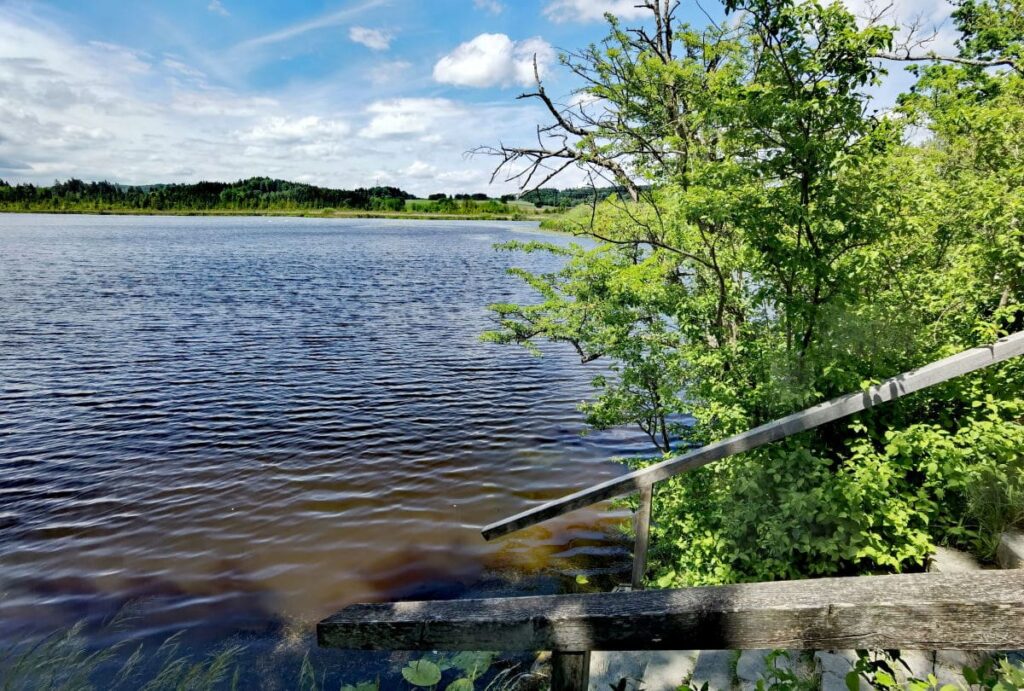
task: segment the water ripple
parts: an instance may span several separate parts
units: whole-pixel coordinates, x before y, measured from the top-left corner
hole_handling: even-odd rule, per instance
[[[530,297],[506,271],[515,261],[546,271],[553,260],[494,252],[490,246],[534,232],[529,225],[396,223],[345,221],[4,216],[0,219],[0,591],[9,597],[0,609],[0,636],[18,620],[103,613],[140,597],[158,603],[155,621],[224,626],[226,621],[314,620],[356,600],[377,600],[500,576],[510,581],[538,571],[571,574],[622,568],[629,554],[614,530],[623,513],[587,511],[489,545],[478,536],[481,524],[623,471],[611,458],[645,449],[643,439],[621,432],[582,436],[577,403],[588,395],[589,372],[563,350],[547,349],[543,358],[479,341],[489,323],[486,304]]]

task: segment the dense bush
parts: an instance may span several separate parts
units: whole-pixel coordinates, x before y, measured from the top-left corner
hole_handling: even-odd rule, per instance
[[[540,338],[570,344],[584,361],[605,360],[613,372],[596,380],[596,397],[583,408],[594,427],[638,424],[665,455],[728,436],[810,405],[1024,328],[1024,68],[1020,63],[1020,10],[1011,3],[963,2],[955,17],[962,34],[960,62],[917,67],[918,82],[884,118],[870,113],[868,92],[885,74],[876,56],[892,50],[894,27],[858,24],[840,4],[751,0],[727,3],[731,15],[704,31],[673,23],[671,8],[654,10],[656,33],[628,31],[613,20],[605,43],[564,58],[575,72],[591,78],[586,93],[606,114],[599,119],[564,110],[568,132],[584,133],[574,150],[506,155],[506,161],[547,165],[558,155],[601,170],[631,192],[630,201],[611,194],[598,208],[577,210],[561,226],[594,242],[569,249],[532,242],[506,248],[564,256],[564,269],[545,276],[516,272],[539,292],[538,303],[494,305],[501,326],[487,338],[531,346]],[[991,555],[994,533],[1020,517],[1021,457],[1024,452],[1024,364],[1012,362],[658,486],[651,576],[662,586],[921,568],[935,542],[955,543]]]

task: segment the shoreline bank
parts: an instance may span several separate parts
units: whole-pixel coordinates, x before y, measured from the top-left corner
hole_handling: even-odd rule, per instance
[[[240,217],[269,217],[339,219],[439,220],[456,221],[513,221],[540,222],[555,218],[556,214],[442,214],[407,212],[339,211],[324,213],[313,210],[155,210],[145,209],[69,209],[65,210],[45,209],[0,209],[0,214],[90,215],[97,216]]]

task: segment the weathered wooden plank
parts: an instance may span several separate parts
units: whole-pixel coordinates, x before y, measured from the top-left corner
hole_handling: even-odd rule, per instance
[[[490,540],[598,502],[638,491],[645,485],[654,483],[733,455],[747,451],[820,426],[969,373],[1024,354],[1024,331],[1000,340],[991,346],[973,349],[892,378],[863,392],[853,393],[807,409],[688,453],[585,489],[489,525],[482,529],[483,538]]]
[[[332,648],[371,650],[531,650],[573,651],[590,650],[805,649],[893,648],[916,649],[999,650],[1024,648],[1024,570],[950,574],[922,574],[813,580],[669,590],[458,601],[414,602],[353,606],[318,624],[319,645]]]
[[[641,489],[639,498],[640,502],[638,510],[635,516],[635,545],[631,584],[633,591],[642,589],[647,566],[647,557],[650,535],[650,522],[652,510],[654,486],[648,485]]]
[[[997,559],[1002,568],[1007,569],[1024,569],[1024,532],[1014,529],[1010,529],[1003,533],[1000,540],[997,551]]]
[[[555,652],[552,656],[552,666],[551,691],[586,691],[589,685],[590,657],[590,651],[584,652]]]

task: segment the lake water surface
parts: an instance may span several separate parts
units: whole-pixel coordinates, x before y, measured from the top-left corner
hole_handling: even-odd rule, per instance
[[[153,637],[188,627],[190,639],[216,641],[243,633],[258,638],[293,637],[298,648],[310,644],[308,625],[351,602],[556,590],[564,578],[628,568],[628,549],[614,533],[615,514],[583,512],[488,545],[479,535],[480,525],[623,472],[613,457],[650,450],[629,431],[586,435],[578,407],[598,369],[583,369],[570,351],[552,347],[539,359],[517,348],[481,343],[491,302],[531,299],[530,292],[505,273],[508,267],[555,268],[552,258],[496,252],[493,244],[516,239],[566,240],[523,224],[240,218],[152,218],[0,215],[0,640],[85,619],[96,628],[127,607],[135,616],[112,637]]]

